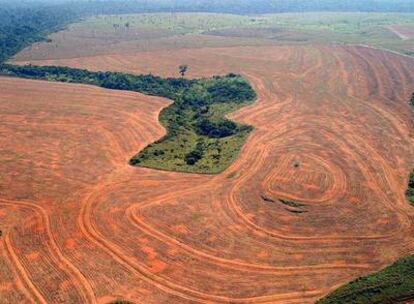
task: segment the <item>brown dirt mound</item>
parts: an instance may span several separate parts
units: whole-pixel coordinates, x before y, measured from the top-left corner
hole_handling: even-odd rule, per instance
[[[1,180],[0,219],[5,222],[0,254],[2,290],[7,303],[22,302],[57,303],[62,302],[97,303],[122,298],[140,303],[311,303],[339,285],[357,276],[379,269],[399,257],[414,252],[413,220],[414,210],[405,200],[404,191],[414,155],[412,132],[414,123],[407,100],[414,89],[414,61],[406,57],[362,47],[246,47],[166,51],[35,62],[42,64],[61,64],[98,70],[105,69],[173,75],[181,62],[189,64],[192,77],[230,72],[241,72],[252,81],[259,96],[257,103],[232,114],[233,118],[255,127],[238,160],[221,175],[207,176],[164,172],[127,166],[127,159],[142,147],[162,135],[163,130],[156,122],[156,115],[167,102],[162,99],[83,86],[0,78],[0,129],[1,163]],[[301,202],[303,213],[296,213],[279,199]]]

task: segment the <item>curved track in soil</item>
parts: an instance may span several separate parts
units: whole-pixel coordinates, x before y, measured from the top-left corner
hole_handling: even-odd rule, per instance
[[[140,303],[312,303],[339,285],[360,275],[379,269],[401,256],[414,252],[414,210],[404,199],[404,189],[414,156],[413,133],[414,120],[407,101],[414,88],[414,59],[363,47],[289,46],[283,47],[248,47],[193,49],[34,62],[38,64],[56,64],[100,70],[105,69],[173,75],[181,62],[189,64],[192,77],[237,71],[250,79],[259,96],[256,103],[232,114],[232,118],[255,127],[236,162],[222,174],[213,176],[165,172],[128,166],[127,161],[136,152],[165,133],[157,121],[159,111],[169,104],[167,100],[126,92],[112,91],[86,86],[0,78],[0,171],[0,219],[3,236],[0,243],[0,293],[7,303],[101,303],[120,297]],[[297,201],[304,205],[300,209],[281,203],[278,199]]]

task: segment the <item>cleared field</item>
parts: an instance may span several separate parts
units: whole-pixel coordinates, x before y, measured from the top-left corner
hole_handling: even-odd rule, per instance
[[[412,134],[414,122],[408,101],[414,89],[414,59],[365,47],[327,46],[274,46],[192,49],[134,53],[36,62],[94,69],[122,70],[130,72],[175,75],[178,65],[184,62],[190,66],[189,76],[209,76],[221,73],[234,72],[243,74],[253,83],[258,95],[257,102],[232,114],[231,118],[255,128],[235,163],[223,173],[213,176],[164,172],[128,166],[127,161],[137,151],[164,134],[155,117],[168,101],[135,94],[81,86],[2,78],[0,82],[0,144],[2,148],[0,216],[3,233],[0,255],[1,277],[5,279],[1,292],[6,303],[24,302],[57,303],[62,302],[101,303],[121,298],[137,303],[311,303],[351,279],[379,269],[414,251],[413,221],[414,209],[406,200],[405,191],[414,153]]]
[[[87,56],[117,54],[126,54],[138,51],[151,51],[163,49],[176,49],[235,46],[257,46],[295,44],[333,44],[361,44],[388,49],[412,56],[414,52],[414,45],[410,31],[414,25],[414,14],[368,13],[294,13],[245,16],[225,14],[191,13],[160,13],[150,14],[97,16],[69,26],[67,30],[51,35],[50,42],[37,43],[23,51],[14,58],[19,61],[33,60],[78,58]]]

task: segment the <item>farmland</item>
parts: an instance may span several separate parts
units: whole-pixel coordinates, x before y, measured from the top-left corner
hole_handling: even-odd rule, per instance
[[[50,42],[35,44],[16,56],[16,61],[55,59],[74,58],[99,55],[126,54],[137,51],[151,51],[163,49],[176,49],[214,47],[279,45],[290,44],[329,44],[333,43],[342,44],[361,44],[388,49],[411,56],[414,51],[413,40],[409,33],[414,25],[414,13],[292,13],[255,15],[247,16],[224,14],[202,13],[159,13],[157,14],[107,15],[91,17],[81,22],[70,25],[66,31],[55,33],[50,36]],[[406,34],[401,36],[399,30]]]
[[[315,19],[301,20],[301,28],[285,27],[290,15],[274,28],[275,17],[267,16],[272,27],[250,25],[240,31],[240,24],[263,22],[229,15],[215,27],[190,14],[177,29],[161,18],[122,16],[98,17],[70,26],[68,30],[51,35],[51,41],[33,45],[10,60],[17,64],[29,63],[138,74],[152,73],[164,77],[177,77],[179,64],[188,64],[187,79],[234,73],[242,75],[251,83],[257,95],[254,103],[213,111],[239,124],[253,127],[240,152],[228,168],[214,176],[129,166],[131,157],[165,135],[161,113],[171,105],[170,99],[88,85],[6,77],[0,77],[0,218],[2,234],[0,245],[0,297],[6,303],[109,303],[120,299],[134,303],[267,303],[310,304],[332,292],[340,285],[384,268],[414,252],[413,231],[414,208],[408,202],[405,194],[414,158],[413,137],[414,118],[409,101],[414,90],[414,59],[385,50],[348,43],[326,43],[334,35],[350,37],[366,26],[342,25],[337,15],[334,24],[326,22],[315,27]],[[370,22],[393,47],[399,48],[408,42],[388,29],[396,21],[378,21],[377,16]],[[411,23],[409,15],[397,20],[399,24]],[[275,42],[271,35],[286,37]],[[155,30],[151,22],[164,24]],[[313,32],[314,36],[303,35],[305,30]],[[160,34],[150,40],[152,31]],[[302,34],[306,41],[296,40]]]
[[[50,276],[62,277],[71,287],[61,295],[71,298],[107,300],[122,297],[136,302],[159,303],[166,299],[171,303],[206,301],[226,302],[311,303],[338,285],[360,275],[379,269],[413,250],[410,218],[414,211],[405,199],[404,193],[413,153],[410,143],[410,129],[413,123],[407,101],[411,95],[414,63],[409,58],[363,47],[341,47],[287,46],[281,47],[201,49],[168,51],[168,57],[161,52],[152,55],[161,75],[175,75],[177,63],[185,60],[191,67],[190,76],[209,76],[213,73],[241,72],[249,78],[258,94],[257,102],[231,115],[234,120],[254,126],[254,131],[234,164],[218,176],[201,176],[133,168],[128,165],[128,159],[140,148],[162,136],[163,130],[157,122],[157,114],[168,103],[163,101],[136,103],[143,98],[135,93],[120,93],[70,84],[48,84],[45,88],[32,80],[3,79],[2,105],[8,109],[2,118],[3,128],[14,129],[14,141],[2,136],[9,155],[19,155],[19,161],[2,163],[2,172],[31,172],[31,187],[27,186],[30,175],[16,180],[6,191],[2,209],[17,208],[21,215],[33,213],[32,222],[6,230],[4,265],[23,265],[24,272],[13,275],[14,267],[4,269],[9,277],[25,281],[29,276],[36,285],[20,289],[8,288],[7,297],[11,301],[33,287],[47,302],[53,302],[46,283],[34,276],[34,268],[54,264]],[[16,86],[29,86],[32,99],[45,102],[45,108],[38,107],[36,115],[29,115],[31,107],[23,93],[14,91]],[[46,116],[52,103],[58,112],[67,108],[65,117],[78,125],[75,129],[57,117],[55,122]],[[57,132],[52,143],[26,133],[36,126],[48,133]],[[280,199],[302,203],[303,213],[294,212],[297,208],[280,203]],[[24,232],[38,229],[38,238],[46,241],[35,242]],[[137,60],[148,62],[148,57],[137,54],[122,60]],[[113,61],[108,61],[108,67],[103,56],[98,67],[112,69]],[[50,96],[58,95],[62,102],[47,101],[46,89]],[[111,104],[111,110],[105,105],[96,108],[101,97]],[[29,147],[47,147],[47,153],[37,153]],[[106,115],[102,111],[118,111],[119,115]],[[62,60],[62,66],[81,62]],[[90,58],[89,69],[94,67],[96,58]],[[76,269],[88,276],[73,274]],[[398,85],[390,76],[390,72],[398,79]],[[59,253],[64,260],[51,257]],[[54,171],[45,169],[53,165]]]

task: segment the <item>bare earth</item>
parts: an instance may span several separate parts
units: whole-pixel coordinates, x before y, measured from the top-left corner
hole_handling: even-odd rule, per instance
[[[240,72],[251,80],[259,96],[257,102],[231,115],[236,120],[256,127],[236,162],[222,174],[214,176],[171,173],[127,166],[128,159],[147,144],[162,136],[164,131],[157,121],[157,114],[169,101],[128,92],[111,91],[87,86],[0,78],[0,220],[3,233],[0,244],[0,296],[3,303],[102,303],[119,297],[138,303],[312,303],[338,286],[356,277],[379,269],[414,250],[414,209],[405,200],[404,191],[414,155],[413,136],[414,119],[407,101],[414,88],[414,59],[365,47],[287,46],[266,46],[172,50],[33,62],[37,64],[58,64],[93,69],[174,75],[178,65],[184,62],[190,66],[190,77],[233,72]],[[279,202],[278,198],[304,203],[303,214]]]

